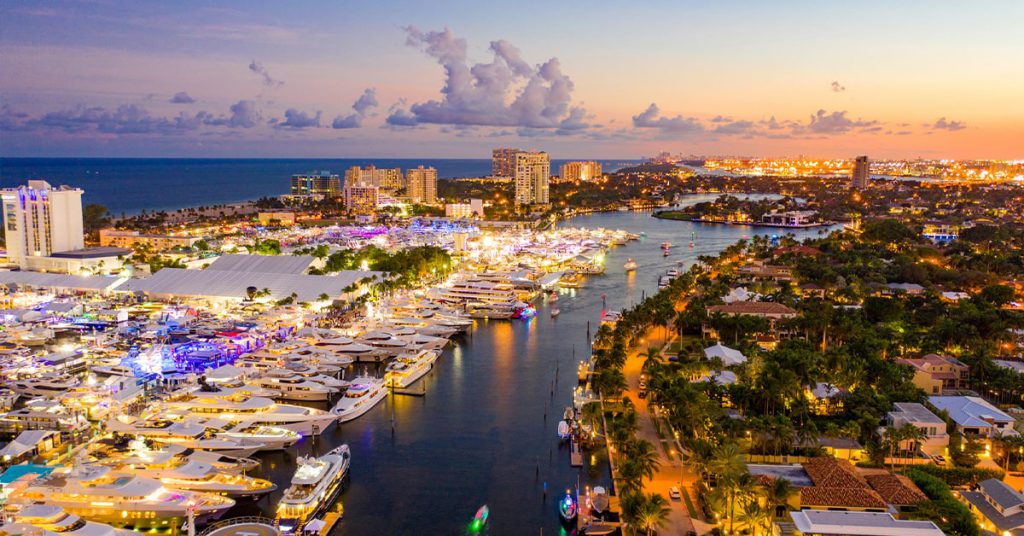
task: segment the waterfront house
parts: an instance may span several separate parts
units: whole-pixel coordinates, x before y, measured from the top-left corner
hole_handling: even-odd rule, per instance
[[[796,536],[944,536],[943,532],[932,521],[910,520],[898,520],[888,513],[814,510],[805,510],[791,513],[792,523],[777,523],[775,530],[777,535],[789,532]]]
[[[773,255],[777,257],[783,255],[789,254],[805,256],[816,256],[822,254],[819,249],[808,246],[797,244],[797,245],[781,247],[777,248],[773,251]]]
[[[1011,534],[1016,536],[1024,533],[1024,495],[999,479],[989,479],[979,483],[970,491],[960,491],[960,496],[967,504],[969,509],[975,516],[982,529],[991,533],[1007,535]]]
[[[920,450],[926,454],[931,456],[947,454],[949,439],[946,423],[943,419],[933,413],[922,404],[906,402],[898,402],[893,404],[893,410],[886,415],[886,423],[891,426],[898,427],[909,424],[923,430],[925,437],[919,444]]]
[[[914,369],[913,383],[930,395],[939,395],[951,390],[958,390],[965,387],[969,374],[969,366],[952,357],[933,354],[928,354],[918,358],[909,358],[897,359],[897,363],[910,366]]]
[[[797,311],[783,304],[772,302],[737,302],[728,304],[707,306],[707,314],[712,315],[718,313],[728,316],[754,316],[771,320],[788,319],[794,318],[799,315]]]
[[[809,386],[805,388],[805,396],[811,406],[812,411],[819,416],[832,415],[841,412],[843,408],[843,399],[847,393],[847,391],[832,384],[824,382],[818,382],[813,386]]]
[[[1014,429],[1015,420],[1010,416],[981,398],[974,396],[930,396],[927,401],[941,411],[946,411],[954,422],[957,430],[963,434],[969,434],[989,438],[999,435],[1019,435]]]

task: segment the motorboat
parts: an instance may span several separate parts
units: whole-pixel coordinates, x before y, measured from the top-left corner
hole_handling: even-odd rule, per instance
[[[661,245],[661,249],[663,250],[667,250],[672,249],[670,248],[674,246],[671,243],[667,242],[663,242]]]
[[[87,521],[76,515],[69,513],[59,506],[43,504],[31,504],[22,508],[10,515],[8,521],[0,529],[7,534],[21,534],[39,536],[139,536],[136,532],[117,528],[104,524],[91,521]]]
[[[594,514],[600,516],[608,509],[610,502],[609,496],[605,488],[601,486],[595,486],[590,495],[590,507]]]
[[[188,395],[166,402],[165,406],[171,412],[200,418],[211,417],[247,425],[257,424],[283,428],[297,432],[305,436],[322,434],[335,420],[335,415],[318,409],[278,403],[269,398],[252,396],[242,390],[224,397],[219,393],[209,393],[201,391],[196,391]]]
[[[560,315],[560,309],[556,308],[552,308],[550,311],[550,315],[553,319],[554,318]]]
[[[178,526],[191,508],[197,525],[219,517],[236,503],[233,499],[214,494],[167,488],[159,479],[113,471],[110,467],[98,465],[77,465],[72,468],[64,468],[10,487],[7,491],[8,504],[43,504],[60,507],[70,514],[84,516],[91,521],[135,528],[165,528],[169,525]]]
[[[578,514],[578,505],[577,500],[571,491],[567,489],[565,495],[559,501],[558,505],[560,518],[566,523],[570,523],[574,522]]]
[[[81,382],[76,378],[71,376],[51,375],[42,375],[37,377],[20,380],[9,384],[9,389],[25,397],[56,397],[65,393],[79,386]]]
[[[117,365],[103,365],[91,367],[90,371],[96,374],[105,376],[136,377],[135,372],[131,367],[119,364]]]
[[[471,532],[479,532],[486,526],[489,516],[489,508],[487,505],[483,505],[477,510],[471,523]]]
[[[277,515],[282,532],[299,533],[300,528],[306,521],[332,506],[337,496],[342,489],[350,467],[351,455],[348,445],[344,444],[318,458],[308,457],[300,457],[297,461],[297,468],[291,480],[291,484],[278,503]]]
[[[120,415],[107,421],[107,430],[112,433],[131,436],[136,436],[162,443],[177,445],[187,448],[212,452],[225,455],[246,458],[265,448],[265,444],[245,439],[220,438],[214,436],[211,430],[204,424],[194,421],[176,421],[164,418],[140,419],[125,415]]]
[[[607,325],[614,328],[617,323],[622,317],[621,313],[617,311],[607,310],[602,313],[601,322],[602,325]]]
[[[630,257],[624,265],[624,268],[626,272],[631,272],[636,270],[637,268],[637,263],[631,258]]]
[[[277,392],[275,399],[305,401],[326,401],[335,393],[335,389],[299,376],[282,377],[278,376],[265,376],[250,380],[249,384]]]
[[[428,373],[431,369],[438,356],[437,352],[430,350],[423,350],[415,354],[399,356],[387,366],[384,378],[386,386],[396,388],[407,388]]]
[[[274,426],[247,424],[242,423],[229,427],[215,433],[215,437],[228,439],[254,441],[264,445],[259,451],[283,450],[290,447],[302,439],[302,435],[292,430]]]
[[[338,401],[331,412],[340,422],[348,422],[364,414],[377,404],[386,398],[388,392],[383,379],[364,377],[358,377],[353,379],[346,392]]]
[[[565,420],[561,420],[558,424],[557,429],[557,434],[560,440],[568,440],[571,436],[571,426],[569,422]]]

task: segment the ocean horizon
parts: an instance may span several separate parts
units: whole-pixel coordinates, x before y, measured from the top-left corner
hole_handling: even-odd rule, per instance
[[[83,204],[104,204],[113,215],[132,215],[142,211],[171,210],[188,207],[232,203],[288,193],[291,175],[316,171],[329,171],[344,177],[345,170],[352,166],[398,167],[403,170],[420,165],[437,168],[439,179],[446,179],[489,176],[491,169],[491,159],[344,158],[121,158],[51,157],[0,157],[0,188],[16,187],[31,179],[43,179],[54,185],[66,184],[85,190]],[[640,162],[640,160],[598,160],[607,172]],[[571,159],[552,160],[552,173],[556,175],[561,165]]]

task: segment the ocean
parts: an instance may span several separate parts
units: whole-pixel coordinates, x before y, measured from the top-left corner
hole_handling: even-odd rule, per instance
[[[373,165],[383,168],[399,167],[403,170],[421,165],[437,168],[439,178],[481,177],[490,175],[491,159],[222,159],[88,158],[0,158],[0,189],[24,184],[28,179],[43,179],[55,185],[64,184],[81,188],[85,191],[83,204],[103,204],[114,215],[139,213],[143,210],[171,210],[186,207],[231,203],[288,193],[290,176],[294,174],[325,170],[344,176],[344,171],[351,166]],[[612,171],[639,161],[602,161],[606,171]],[[553,160],[551,166],[554,174],[566,160]]]

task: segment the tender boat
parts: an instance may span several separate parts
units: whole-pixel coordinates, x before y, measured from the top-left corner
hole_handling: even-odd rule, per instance
[[[600,486],[595,486],[592,491],[590,498],[590,506],[594,514],[599,516],[605,512],[608,509],[610,502],[609,496],[605,488]]]
[[[277,514],[282,532],[299,534],[302,524],[332,506],[341,490],[350,467],[351,456],[348,444],[344,444],[318,458],[308,457],[300,457],[297,461],[298,465],[290,486],[285,492],[278,504]]]
[[[386,398],[387,394],[383,379],[363,377],[353,379],[346,393],[337,403],[331,412],[341,422],[348,422],[364,414],[377,404]]]
[[[626,272],[631,272],[636,270],[637,268],[637,263],[631,258],[630,257],[624,265],[624,268]]]
[[[564,441],[571,437],[571,426],[567,420],[563,420],[558,423],[557,432],[559,439]]]
[[[572,523],[576,518],[578,514],[578,507],[577,500],[570,490],[566,490],[565,494],[559,502],[559,513],[562,520],[567,523]]]
[[[487,505],[483,505],[477,510],[470,527],[472,532],[478,532],[486,526],[489,516],[489,509]]]

